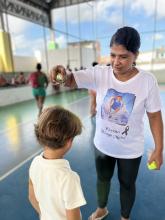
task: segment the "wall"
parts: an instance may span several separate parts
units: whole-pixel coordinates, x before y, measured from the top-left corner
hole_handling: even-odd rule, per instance
[[[48,60],[49,70],[54,66],[58,64],[63,65],[65,65],[66,67],[67,63],[67,53],[66,49],[59,49],[61,50],[56,50],[48,51]],[[43,68],[46,68],[43,62],[42,60],[43,66]]]
[[[35,98],[32,95],[32,90],[30,86],[22,86],[22,87],[4,88],[0,89],[0,107],[8,105],[25,101],[30,100]],[[50,84],[47,89],[47,95],[55,94],[55,92]],[[60,91],[68,90],[68,88],[61,87]]]
[[[48,51],[49,69],[49,70],[54,66],[60,64],[64,65],[65,67],[68,63],[67,57],[67,53],[69,52],[70,62],[70,66],[73,70],[75,67],[80,68],[81,65],[83,66],[83,67],[87,67],[91,66],[91,65],[95,58],[93,49],[86,48],[82,48],[82,64],[81,64],[80,63],[80,53],[79,48],[71,48],[73,49],[69,49],[69,51],[65,50],[67,49],[62,49],[58,50]],[[42,62],[43,64],[45,63],[43,62]],[[45,68],[45,66],[42,67]]]
[[[31,72],[35,70],[35,68],[37,61],[35,57],[24,57],[14,56],[15,73],[16,72],[22,71],[27,72]],[[149,63],[142,63],[144,64],[137,63],[137,67],[138,66],[142,69],[150,71],[154,73],[159,83],[165,83],[165,63],[155,63],[153,66]],[[54,66],[58,64],[61,64],[65,66],[67,65],[67,50],[65,49],[61,49],[59,50],[49,51],[48,56],[48,60],[49,70]],[[85,67],[89,67],[94,60],[94,52],[92,49],[86,48],[82,48],[82,58],[83,66]],[[80,55],[79,48],[74,48],[71,50],[72,49],[69,50],[70,56],[70,63],[71,63],[70,67],[74,70],[74,67],[80,68]],[[45,59],[41,61],[43,67],[43,71],[47,73],[47,67]]]
[[[164,84],[165,82],[165,68],[164,70],[160,70],[152,71],[153,75],[154,74],[158,81],[158,83],[160,83]]]
[[[96,61],[95,58],[95,54],[94,50],[87,48],[82,48],[82,62],[83,60],[82,64],[83,62],[83,67],[91,67],[93,62]]]
[[[14,64],[15,72],[22,72],[20,71],[27,72],[31,72],[35,70],[36,68],[37,59],[35,57],[15,56],[14,57]]]
[[[67,53],[69,52],[70,62],[70,66],[73,70],[75,67],[80,68],[81,64],[80,63],[80,53],[79,48],[69,48],[69,51],[67,51],[67,49],[63,49],[57,50],[48,51],[48,71],[47,70],[47,64],[45,59],[43,59],[41,60],[42,66],[43,71],[47,73],[52,67],[59,64],[66,66],[67,66],[68,62],[67,57]],[[38,62],[36,58],[34,57],[28,57],[14,56],[14,64],[15,72],[21,72],[19,71],[27,72],[31,72],[35,70],[36,64]],[[92,62],[95,61],[94,58],[94,53],[93,49],[87,48],[82,48],[82,65],[83,67],[87,67],[91,66]],[[45,57],[44,54],[43,57]]]
[[[161,63],[163,64],[159,63],[161,64],[154,64],[153,66],[150,64],[145,64],[137,65],[139,68],[150,72],[154,74],[159,84],[160,83],[165,83],[165,64]]]

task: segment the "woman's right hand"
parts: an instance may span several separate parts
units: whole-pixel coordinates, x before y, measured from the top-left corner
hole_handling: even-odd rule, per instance
[[[51,83],[55,85],[64,83],[66,80],[66,72],[65,68],[61,65],[58,65],[54,67],[53,68],[50,72],[50,79]]]

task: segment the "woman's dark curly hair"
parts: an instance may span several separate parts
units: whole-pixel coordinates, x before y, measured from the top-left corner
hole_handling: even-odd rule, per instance
[[[79,118],[74,114],[68,110],[63,108],[64,107],[56,106],[46,108],[40,116],[36,125],[35,123],[35,134],[38,141],[41,145],[56,149],[61,148],[65,145],[67,140],[72,139],[77,135],[81,134],[82,130],[82,124]]]

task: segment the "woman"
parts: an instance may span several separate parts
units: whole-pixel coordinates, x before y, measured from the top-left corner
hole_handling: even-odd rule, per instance
[[[89,220],[98,220],[102,219],[108,214],[107,205],[111,179],[114,172],[115,164],[118,168],[118,177],[120,185],[121,220],[128,220],[135,200],[136,189],[135,185],[140,163],[144,150],[143,123],[144,112],[147,112],[151,130],[155,144],[155,148],[149,160],[149,163],[155,161],[159,170],[163,162],[163,125],[161,113],[161,107],[159,93],[157,83],[155,77],[149,73],[135,67],[137,57],[139,53],[140,43],[140,37],[138,32],[132,27],[122,27],[114,34],[110,42],[110,60],[111,66],[104,66],[106,67],[97,66],[90,69],[79,71],[75,74],[71,74],[66,77],[66,85],[77,86],[80,88],[94,89],[97,94],[96,134],[95,132],[94,142],[96,149],[95,154],[97,177],[97,189],[98,207],[94,213],[89,218]],[[124,110],[111,113],[109,108],[107,112],[107,105],[113,97],[118,97],[122,98],[124,105]],[[53,69],[52,73],[55,81],[57,72],[65,75],[65,70],[62,66],[58,66]]]
[[[46,93],[46,89],[48,85],[48,79],[46,75],[46,74],[41,71],[42,67],[40,63],[37,63],[36,68],[37,71],[34,72],[30,74],[30,75],[28,79],[28,83],[29,81],[32,87],[32,91],[33,95],[35,98],[37,105],[37,106],[39,110],[38,117],[41,114],[43,107],[45,99]]]

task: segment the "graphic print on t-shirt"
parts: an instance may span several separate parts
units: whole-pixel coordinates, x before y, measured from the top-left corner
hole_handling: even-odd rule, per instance
[[[111,122],[119,125],[123,125],[123,126],[127,125],[129,117],[132,111],[136,97],[134,94],[128,93],[123,93],[119,92],[114,89],[108,89],[108,90],[104,99],[103,103],[101,107],[101,115],[102,119],[107,120]]]

